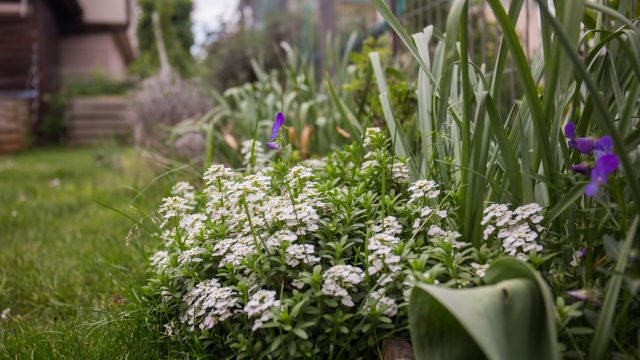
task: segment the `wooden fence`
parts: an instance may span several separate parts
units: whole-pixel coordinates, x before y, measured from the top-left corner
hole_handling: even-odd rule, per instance
[[[121,142],[131,142],[134,116],[129,101],[123,96],[96,96],[94,97],[80,97],[72,99],[69,103],[67,108],[68,126],[68,138],[71,144],[86,145],[95,144],[103,141],[114,140]]]
[[[29,109],[29,103],[27,100],[4,98],[0,98],[0,154],[12,153],[22,150],[27,146],[28,141],[30,112]]]

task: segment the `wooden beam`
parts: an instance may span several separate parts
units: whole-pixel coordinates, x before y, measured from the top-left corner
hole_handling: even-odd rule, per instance
[[[29,5],[25,2],[17,3],[6,3],[0,2],[0,16],[14,16],[25,17],[31,14],[33,10],[31,5]]]

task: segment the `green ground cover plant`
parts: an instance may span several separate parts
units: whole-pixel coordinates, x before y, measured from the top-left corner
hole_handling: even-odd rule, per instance
[[[155,170],[132,149],[105,147],[88,149],[70,149],[52,148],[36,150],[16,156],[0,156],[0,359],[147,359],[159,354],[152,341],[146,341],[131,321],[122,321],[121,313],[126,307],[127,290],[144,276],[143,254],[124,238],[137,236],[137,231],[128,234],[134,223],[124,216],[104,206],[113,207],[136,219],[154,206],[153,195],[164,192],[162,183],[149,187],[147,197],[138,197],[134,203],[130,201],[154,176]]]

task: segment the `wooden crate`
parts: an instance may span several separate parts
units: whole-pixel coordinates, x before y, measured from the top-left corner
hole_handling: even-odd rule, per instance
[[[25,149],[28,143],[27,139],[29,132],[29,103],[27,100],[8,98],[0,98],[0,154],[13,153]]]
[[[70,143],[81,145],[88,145],[110,140],[130,142],[132,137],[134,115],[129,102],[125,96],[96,96],[94,97],[78,97],[73,99],[69,102],[67,110],[68,124],[68,135]]]

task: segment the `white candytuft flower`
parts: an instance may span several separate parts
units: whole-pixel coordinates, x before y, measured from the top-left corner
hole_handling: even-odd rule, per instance
[[[169,255],[168,251],[157,251],[155,254],[150,257],[150,263],[152,267],[156,269],[159,272],[167,268],[169,264]]]
[[[304,166],[298,165],[291,168],[288,173],[285,177],[286,182],[290,184],[301,184],[307,181],[313,177],[312,170]]]
[[[274,312],[277,312],[280,308],[280,301],[276,299],[276,293],[275,291],[260,289],[250,297],[250,299],[245,306],[244,310],[248,317],[251,318],[257,317],[252,328],[252,332],[259,329],[267,322],[271,320],[276,320]]]
[[[323,276],[324,279],[322,287],[322,293],[331,296],[340,297],[342,304],[348,307],[352,307],[355,305],[348,291],[363,281],[364,275],[362,269],[348,265],[336,265],[326,270]]]
[[[303,245],[291,245],[287,248],[286,253],[286,264],[293,267],[297,267],[301,263],[308,265],[313,265],[320,262],[320,258],[313,255],[314,253],[314,245],[305,244]]]
[[[192,210],[192,206],[190,205],[188,200],[182,197],[178,196],[171,197],[163,198],[163,202],[160,207],[160,212],[163,216],[164,220],[163,226],[165,226],[168,220],[174,218],[178,218],[184,215],[188,212]]]
[[[396,315],[398,311],[398,306],[395,301],[395,300],[391,298],[384,295],[385,290],[381,288],[371,293],[368,298],[365,304],[364,309],[371,312],[373,311],[384,314],[385,316],[392,317]]]
[[[543,208],[538,204],[533,203],[517,207],[514,211],[509,210],[508,204],[493,204],[488,206],[484,212],[484,217],[481,223],[484,227],[483,234],[483,238],[487,241],[490,237],[494,236],[501,241],[504,252],[509,255],[518,257],[522,259],[526,259],[526,255],[532,251],[541,252],[544,248],[535,241],[545,229],[539,223],[544,219],[540,214]]]
[[[405,184],[409,182],[409,169],[407,165],[403,162],[395,160],[393,164],[391,169],[392,173],[392,177],[396,183],[401,184]]]
[[[178,261],[182,267],[187,265],[199,263],[203,261],[202,256],[208,252],[205,248],[195,247],[186,250],[181,253],[178,258]]]
[[[203,178],[207,187],[213,186],[217,186],[219,182],[231,180],[235,175],[234,171],[228,168],[223,165],[218,164],[214,164],[206,171]]]
[[[434,181],[421,179],[415,182],[408,189],[411,194],[409,202],[414,203],[421,201],[426,201],[430,199],[436,199],[440,194],[440,190],[437,189],[437,185]]]
[[[378,127],[374,127],[370,128],[365,129],[365,137],[363,143],[364,146],[370,146],[375,142],[376,138],[383,136],[380,128]]]
[[[183,301],[187,304],[187,308],[181,317],[181,322],[187,324],[190,331],[200,330],[213,328],[215,325],[227,319],[237,312],[239,307],[238,304],[237,293],[232,289],[228,287],[221,287],[217,279],[209,279],[198,284],[193,288],[183,297]]]
[[[383,233],[392,236],[399,235],[402,231],[402,226],[398,222],[396,217],[392,216],[386,216],[382,222],[372,226],[371,228],[373,232],[379,233]]]

